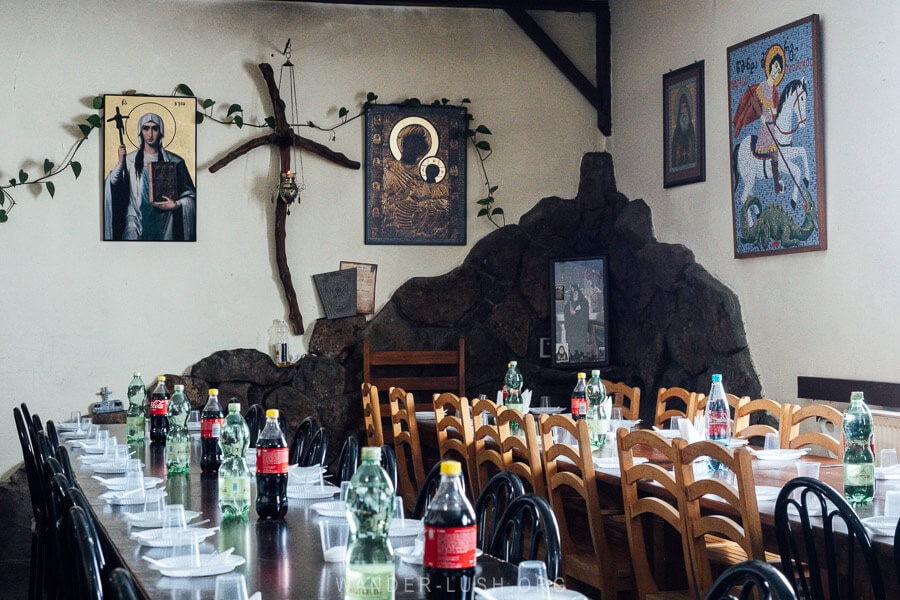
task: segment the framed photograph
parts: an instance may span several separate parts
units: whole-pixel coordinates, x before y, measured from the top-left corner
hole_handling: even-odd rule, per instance
[[[103,240],[108,241],[196,241],[197,222],[196,171],[196,99],[191,97],[105,95],[104,102]]]
[[[466,245],[466,142],[467,113],[464,107],[444,106],[373,105],[366,112],[366,180],[365,203],[365,244]]]
[[[818,14],[815,14],[730,47],[727,51],[734,246],[734,258],[741,258],[826,249],[824,148],[822,94],[823,85]]]
[[[357,273],[357,314],[374,314],[375,298],[375,290],[377,274],[377,265],[375,264],[346,261],[340,261],[339,270],[356,269]]]
[[[592,368],[608,364],[609,358],[607,318],[608,313],[607,258],[599,257],[556,259],[551,262],[551,313],[555,319],[551,349],[553,366],[565,368]]]
[[[704,81],[704,61],[700,61],[668,73],[663,76],[664,168],[664,188],[697,182],[705,181],[705,104]]]

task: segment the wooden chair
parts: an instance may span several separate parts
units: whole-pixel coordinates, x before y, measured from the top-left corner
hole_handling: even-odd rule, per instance
[[[783,411],[785,405],[767,398],[759,398],[748,401],[740,406],[735,416],[735,423],[734,438],[749,439],[753,437],[763,437],[767,434],[780,432],[775,427],[761,423],[751,424],[752,416],[756,413],[767,413],[778,419],[779,426],[784,418]]]
[[[418,429],[416,420],[413,395],[398,387],[392,387],[389,391],[390,411],[393,433],[394,448],[397,460],[398,474],[400,489],[398,493],[403,497],[405,505],[410,508],[414,506],[419,488],[425,483],[425,472]]]
[[[460,336],[456,350],[404,350],[372,351],[369,339],[363,339],[363,382],[368,383],[382,390],[388,390],[392,387],[399,387],[409,392],[421,392],[440,393],[453,390],[460,397],[465,395],[465,340]],[[427,402],[417,402],[417,410],[431,410],[431,404]]]
[[[657,398],[654,422],[653,425],[663,428],[671,418],[676,416],[688,419],[692,421],[695,414],[698,400],[698,394],[679,387],[671,388],[659,388]],[[669,406],[674,402],[674,407]]]
[[[607,395],[613,397],[612,406],[622,408],[623,419],[636,420],[640,418],[639,414],[640,404],[640,387],[631,387],[621,382],[613,382],[603,379]]]
[[[629,554],[617,547],[615,552],[611,551],[603,516],[604,510],[598,493],[587,422],[583,420],[574,421],[567,415],[541,415],[539,424],[549,500],[558,521],[564,559],[563,574],[599,589],[604,598],[615,598],[618,590],[631,590],[634,586]],[[564,442],[553,443],[553,429],[568,433],[578,443],[577,447]]]
[[[509,462],[509,455],[502,450],[501,440],[510,436],[508,421],[500,426],[499,415],[507,410],[504,406],[498,406],[495,402],[485,399],[478,399],[473,402],[472,411],[474,427],[473,435],[474,453],[473,451],[474,468],[478,481],[478,489],[483,489],[490,479],[498,473],[506,470]]]
[[[813,445],[817,445],[839,458],[843,458],[843,447],[839,437],[842,429],[843,416],[839,411],[828,405],[813,403],[802,407],[786,403],[780,427],[781,448],[801,448]],[[808,419],[813,419],[817,421],[814,431],[800,432],[801,424]],[[832,424],[838,439],[821,430],[821,421],[824,419]]]
[[[501,435],[500,441],[503,453],[508,457],[507,470],[514,473],[523,479],[530,491],[548,500],[546,482],[535,420],[531,415],[521,413],[515,410],[504,410],[497,417],[499,426],[506,426],[507,435]],[[509,432],[513,423],[517,424],[522,435],[513,435]]]
[[[363,408],[364,424],[366,432],[366,440],[368,446],[380,446],[384,445],[384,440],[382,424],[382,420],[377,387],[367,383],[363,383],[361,388]]]
[[[687,445],[683,443],[676,445],[675,477],[683,491],[685,503],[683,513],[688,529],[688,543],[697,590],[711,589],[715,579],[710,563],[728,567],[746,560],[778,561],[777,555],[767,555],[764,549],[762,531],[749,450],[740,447],[733,452],[716,442],[702,441]],[[726,477],[697,476],[694,462],[702,457],[718,461],[733,474],[733,483]],[[701,510],[701,497],[715,495],[738,512],[738,519]]]
[[[729,426],[732,436],[736,436],[736,431],[737,425],[736,416],[742,407],[750,401],[749,397],[745,396],[739,397],[736,394],[726,393],[726,397],[730,410]],[[704,395],[698,395],[693,413],[690,417],[692,421],[696,416],[701,414],[705,411],[708,401],[708,397]],[[749,416],[746,421],[749,423]]]
[[[467,492],[471,499],[477,498],[479,490],[477,473],[474,467],[474,432],[469,402],[467,398],[457,396],[452,393],[446,392],[441,394],[435,394],[433,400],[439,455],[440,460],[451,458],[463,463],[467,481]]]
[[[698,592],[691,568],[690,547],[688,543],[688,528],[682,509],[684,502],[683,491],[673,472],[653,463],[634,464],[634,447],[651,449],[661,454],[674,464],[677,460],[677,452],[686,442],[681,439],[674,439],[671,443],[661,435],[649,430],[638,430],[630,433],[621,428],[617,433],[617,444],[620,466],[623,501],[630,553],[633,565],[639,600],[651,598],[678,598],[696,600]],[[651,565],[660,563],[651,559],[647,542],[651,537],[655,524],[650,522],[650,518],[667,524],[682,539],[682,552],[688,589],[660,591],[660,580],[664,574],[655,570]],[[666,495],[639,495],[639,483],[653,482],[667,491]],[[673,568],[666,559],[666,571],[671,572]]]

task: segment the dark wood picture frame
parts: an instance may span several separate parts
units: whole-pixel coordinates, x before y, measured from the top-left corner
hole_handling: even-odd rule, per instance
[[[464,107],[445,105],[440,106],[372,105],[366,111],[365,244],[466,245],[466,200],[467,112]]]
[[[558,368],[586,369],[609,364],[608,297],[608,265],[606,256],[553,259],[550,266],[552,335],[551,356],[553,367]]]
[[[733,225],[735,258],[743,258],[826,249],[824,134],[823,124],[821,42],[818,15],[814,14],[729,47],[727,51]]]
[[[705,181],[706,177],[705,108],[704,61],[699,61],[663,75],[663,113],[664,149],[663,156],[664,188]]]

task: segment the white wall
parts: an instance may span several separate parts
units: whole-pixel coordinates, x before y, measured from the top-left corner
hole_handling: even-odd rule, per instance
[[[336,123],[338,106],[357,107],[366,91],[375,91],[384,104],[415,96],[424,100],[471,97],[470,111],[493,131],[495,154],[487,165],[510,223],[546,195],[573,197],[582,154],[606,149],[592,109],[502,11],[357,7],[265,2],[180,2],[124,3],[107,0],[6,2],[0,6],[0,102],[0,181],[10,180],[24,166],[35,178],[45,157],[59,163],[76,138],[75,122],[89,115],[92,96],[129,90],[164,95],[186,82],[200,97],[244,105],[246,119],[259,122],[272,111],[256,64],[269,60],[278,72],[285,39],[292,38],[302,117],[321,123]],[[259,132],[203,123],[198,130],[198,243],[136,244],[101,242],[100,138],[95,131],[78,156],[85,170],[77,181],[68,174],[56,178],[56,198],[17,188],[10,222],[0,225],[0,379],[4,383],[0,409],[6,415],[23,400],[44,419],[65,419],[72,409],[85,410],[103,384],[122,398],[132,370],[143,370],[147,381],[160,372],[180,372],[215,350],[239,347],[265,348],[271,319],[285,315],[270,245],[272,210],[269,200],[278,170],[274,151],[259,149],[213,175],[205,169],[228,150]],[[314,320],[323,315],[310,276],[337,269],[340,260],[378,263],[377,308],[406,278],[444,273],[461,262],[470,247],[366,246],[363,242],[363,172],[341,169],[310,155],[303,155],[307,191],[288,219],[287,251],[308,335],[293,342],[302,351]],[[589,15],[537,15],[589,74],[593,68],[593,19]],[[306,129],[300,132],[364,162],[363,119],[338,130],[336,141]],[[469,246],[491,230],[473,203],[485,194],[470,152],[468,227]],[[11,417],[0,424],[0,474],[22,460]]]
[[[900,382],[900,318],[900,281],[895,272],[899,251],[897,191],[900,187],[897,140],[900,118],[896,109],[900,92],[900,4],[876,0],[847,3],[840,0],[746,1],[732,0],[612,0],[613,68],[613,134],[607,146],[616,161],[618,188],[630,198],[643,197],[652,208],[656,235],[661,241],[683,243],[694,251],[699,262],[732,289],[740,299],[751,351],[766,395],[781,401],[796,401],[796,377],[802,375]],[[827,221],[828,251],[734,260],[731,224],[726,51],[732,45],[814,13],[821,15]],[[705,61],[706,81],[707,181],[664,190],[662,186],[662,74],[701,59]]]

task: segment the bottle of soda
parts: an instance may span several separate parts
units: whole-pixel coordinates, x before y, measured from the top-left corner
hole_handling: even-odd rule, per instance
[[[721,374],[712,374],[712,383],[706,406],[707,439],[727,444],[730,436],[729,407],[723,386]],[[719,471],[726,468],[720,461],[710,460],[708,464],[710,471]]]
[[[288,448],[282,431],[278,423],[279,411],[275,409],[267,409],[266,414],[266,422],[258,437],[256,450],[257,484],[256,508],[259,519],[267,519],[271,518],[280,519],[284,517],[288,508],[287,488],[288,478]]]
[[[237,517],[247,519],[251,502],[250,473],[246,463],[246,453],[249,442],[249,429],[240,412],[241,404],[233,402],[228,405],[228,414],[221,432],[220,443],[223,453],[223,459],[218,472],[219,503],[222,514],[226,518]]]
[[[151,442],[156,443],[165,443],[168,433],[168,420],[167,416],[168,404],[170,397],[166,384],[166,378],[158,375],[156,384],[150,395],[150,432]]]
[[[446,599],[472,599],[474,595],[475,579],[475,556],[477,540],[477,527],[474,510],[462,491],[461,465],[458,461],[446,460],[441,463],[441,481],[424,518],[424,548],[423,571],[428,583],[425,597],[431,600]]]
[[[394,507],[394,488],[387,474],[380,464],[381,447],[363,447],[362,452],[362,463],[350,480],[346,501],[351,533],[345,561],[345,600],[392,600],[394,596],[394,582],[395,564],[388,534]]]
[[[168,420],[168,433],[166,439],[166,464],[169,473],[185,473],[189,471],[191,454],[191,443],[190,434],[187,428],[187,423],[191,409],[190,402],[184,392],[184,386],[177,383],[174,387],[174,393],[169,401],[167,414]]]
[[[218,401],[218,389],[210,388],[208,394],[208,401],[201,413],[201,468],[203,472],[217,472],[222,461],[222,449],[219,442],[225,415]]]
[[[588,402],[587,417],[587,422],[589,427],[591,447],[602,447],[606,442],[608,426],[608,416],[605,409],[606,393],[605,385],[600,377],[600,371],[596,369],[591,371],[591,376],[586,385],[586,393]]]
[[[577,383],[573,390],[571,398],[571,415],[574,420],[578,420],[585,419],[587,415],[587,410],[588,406],[586,392],[586,374],[580,371],[577,375]]]
[[[843,416],[844,458],[844,496],[851,504],[868,504],[872,502],[875,491],[874,462],[874,425],[871,413],[864,400],[864,392],[852,392],[850,404]]]
[[[134,371],[132,379],[127,389],[127,398],[129,402],[128,410],[126,415],[127,433],[127,442],[143,442],[145,431],[145,414],[146,388],[141,378],[141,372]]]
[[[517,366],[517,361],[510,361],[507,373],[504,378],[504,405],[508,408],[517,410],[522,413],[523,407],[523,402],[521,394],[523,387],[523,377]],[[518,424],[510,422],[510,433],[517,434],[519,430]]]

